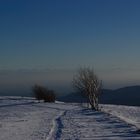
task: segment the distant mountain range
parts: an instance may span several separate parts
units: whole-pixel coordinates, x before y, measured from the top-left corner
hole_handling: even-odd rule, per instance
[[[114,90],[104,89],[103,88],[102,93],[99,99],[99,102],[105,104],[112,104],[125,105],[129,105],[140,106],[140,86],[128,86],[130,87],[126,87]],[[85,98],[83,97],[79,94],[75,93],[72,93],[67,95],[59,97],[58,96],[58,100],[66,102],[86,102]]]

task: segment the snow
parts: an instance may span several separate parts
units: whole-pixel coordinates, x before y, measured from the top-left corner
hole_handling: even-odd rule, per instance
[[[129,124],[131,124],[135,126],[139,129],[140,129],[140,107],[131,106],[117,105],[101,105],[102,111],[107,112],[105,113],[113,114],[111,115],[116,116],[122,120],[128,123]]]
[[[113,139],[122,140],[128,139],[133,140],[140,139],[140,134],[136,134],[137,128],[132,125],[126,123],[114,115],[108,115],[108,113],[92,111],[92,110],[82,107],[78,104],[74,104],[58,102],[54,103],[37,103],[34,99],[30,98],[14,98],[16,97],[5,98],[1,97],[0,100],[0,140],[115,140]],[[108,112],[108,111],[114,108],[110,104],[110,108],[109,110],[109,106],[103,105],[103,109]],[[138,108],[139,113],[135,114],[135,118],[140,112]],[[131,117],[134,115],[128,113]],[[116,105],[114,109],[115,110]]]

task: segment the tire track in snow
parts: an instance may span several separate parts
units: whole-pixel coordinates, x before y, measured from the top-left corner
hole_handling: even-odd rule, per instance
[[[61,120],[61,116],[62,117],[66,115],[66,111],[62,111],[64,112],[60,112],[58,116],[53,119],[52,123],[52,127],[50,131],[48,136],[47,136],[46,140],[55,140],[60,138],[61,136],[63,125]]]

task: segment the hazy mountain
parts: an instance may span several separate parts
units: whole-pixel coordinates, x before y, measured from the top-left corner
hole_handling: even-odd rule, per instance
[[[86,101],[84,97],[77,93],[73,93],[75,92],[71,93],[67,95],[57,97],[57,98],[59,101],[68,102],[85,102]]]
[[[100,103],[109,104],[113,104],[130,105],[136,105],[140,106],[140,86],[128,86],[130,87],[126,87],[114,90],[104,89],[103,88],[102,93],[100,97]],[[72,93],[71,94],[67,94],[69,95],[59,97],[58,99],[65,102],[83,102],[87,100],[83,99],[85,98],[79,95],[81,94]]]
[[[130,87],[126,87],[114,90],[103,90],[100,100],[101,103],[114,104],[130,105],[139,105],[140,107],[140,86],[128,86]]]

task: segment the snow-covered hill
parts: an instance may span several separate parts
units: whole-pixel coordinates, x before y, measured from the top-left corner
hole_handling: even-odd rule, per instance
[[[93,111],[80,106],[79,104],[75,104],[61,103],[60,102],[54,103],[37,103],[34,99],[26,98],[15,98],[10,97],[6,98],[0,98],[0,140],[67,140],[98,140],[106,140],[110,139],[115,140],[122,140],[126,139],[135,140],[135,139],[140,140],[140,134],[137,133],[137,128],[132,125],[130,125],[118,118],[113,114],[113,116],[106,113]],[[103,106],[103,110],[108,112],[115,112],[116,106]],[[134,109],[136,112],[139,111],[139,113],[135,114],[135,119],[137,116],[139,122],[139,117],[140,109]],[[129,116],[133,116],[132,112],[128,111]],[[124,108],[120,108],[120,112],[124,112]]]

